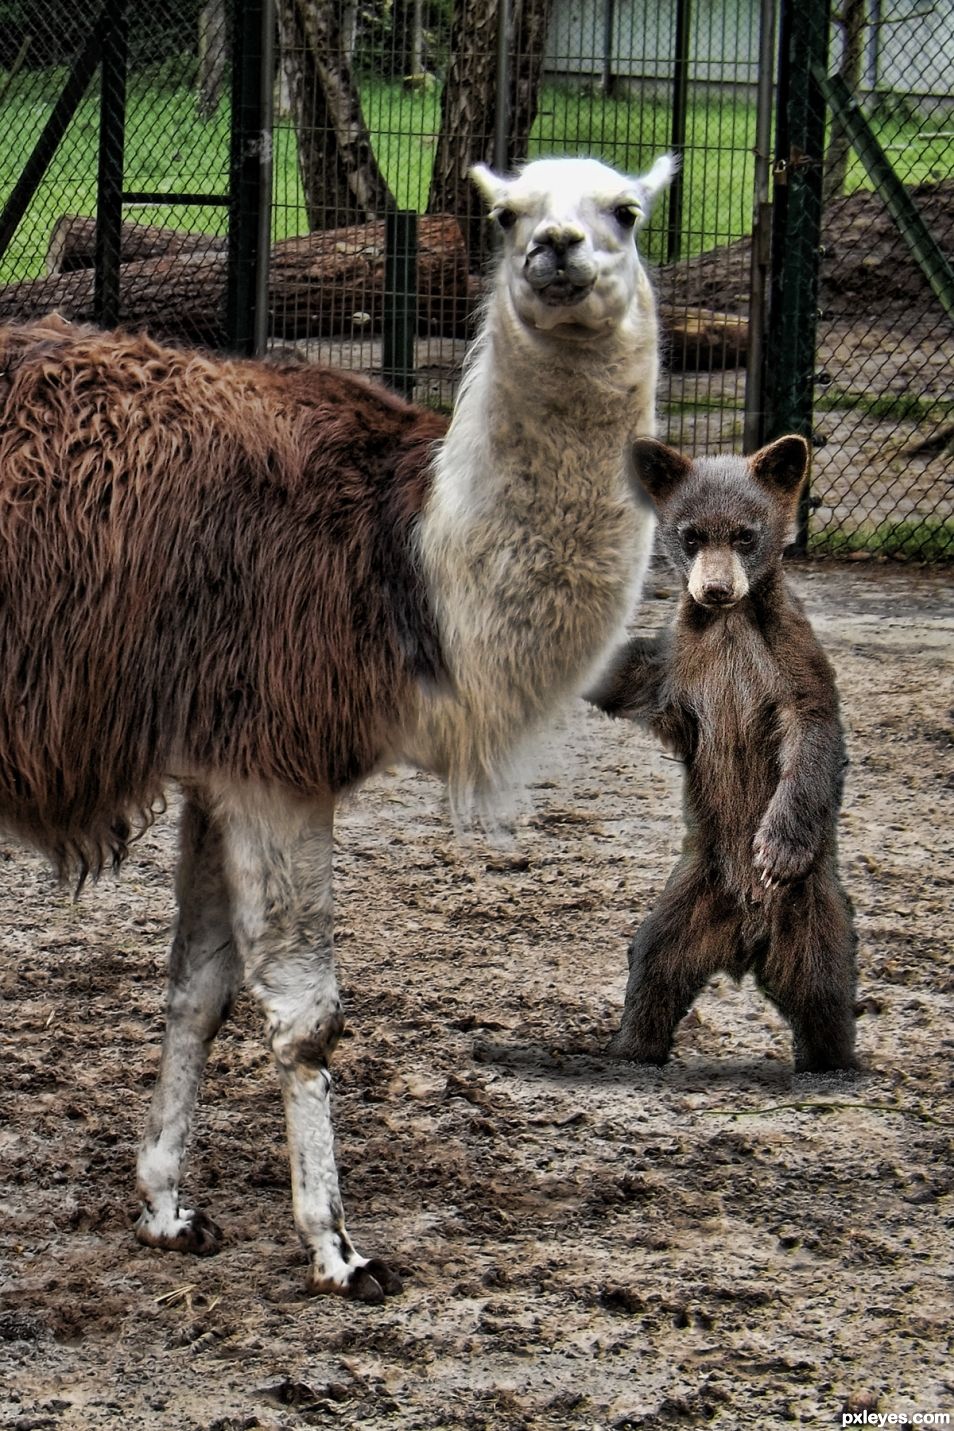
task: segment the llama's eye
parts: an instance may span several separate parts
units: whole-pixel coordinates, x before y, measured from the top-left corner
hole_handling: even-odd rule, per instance
[[[624,228],[631,229],[635,226],[640,212],[637,206],[632,204],[617,206],[614,211],[614,215],[618,223]]]
[[[512,208],[502,207],[496,211],[495,216],[500,228],[506,231],[512,228],[516,221],[518,215]]]
[[[734,545],[744,548],[748,548],[753,545],[755,538],[755,534],[753,530],[748,528],[742,528],[737,531],[734,536]]]

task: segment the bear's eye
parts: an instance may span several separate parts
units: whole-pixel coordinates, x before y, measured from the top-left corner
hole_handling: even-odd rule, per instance
[[[496,211],[495,216],[497,222],[502,230],[506,231],[512,228],[516,221],[517,215],[513,209],[506,207],[502,207]]]
[[[695,528],[689,528],[684,531],[682,536],[683,544],[687,552],[693,552],[697,550],[701,543],[702,539],[700,534]]]
[[[735,545],[742,548],[749,548],[753,545],[755,538],[755,534],[753,530],[749,528],[741,528],[736,531],[733,540]]]
[[[633,204],[624,204],[617,206],[614,210],[614,215],[617,221],[623,228],[632,229],[635,225],[639,216],[639,210],[637,206]]]

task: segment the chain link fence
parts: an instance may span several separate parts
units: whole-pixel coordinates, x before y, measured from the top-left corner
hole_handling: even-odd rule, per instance
[[[230,173],[229,35],[222,4],[198,9],[193,0],[167,0],[134,14],[117,0],[79,5],[53,0],[40,4],[0,3],[0,204],[0,319],[27,317],[56,309],[69,318],[143,326],[164,339],[218,346],[224,344]]]
[[[949,4],[915,4],[910,0],[844,0],[837,13],[828,68],[835,81],[824,85],[828,122],[823,179],[822,245],[815,401],[816,458],[814,481],[813,541],[816,549],[840,554],[880,549],[921,558],[954,557],[954,271],[954,105],[951,58],[954,53],[954,10]]]
[[[637,173],[668,147],[682,155],[682,176],[640,237],[659,293],[668,362],[659,397],[663,436],[690,451],[749,447],[783,427],[810,432],[816,445],[807,544],[814,553],[871,552],[925,559],[953,558],[954,349],[950,257],[954,227],[954,14],[946,0],[842,0],[835,15],[826,3],[759,0],[670,0],[652,8],[630,0],[274,0],[273,21],[255,31],[261,0],[161,0],[135,14],[120,0],[0,0],[0,321],[55,310],[77,319],[145,326],[160,338],[337,363],[382,377],[422,402],[451,405],[491,242],[465,171],[478,159],[503,167],[543,153],[590,154]]]

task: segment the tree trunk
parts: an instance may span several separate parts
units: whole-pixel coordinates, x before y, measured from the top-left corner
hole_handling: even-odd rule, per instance
[[[473,267],[481,266],[488,250],[484,210],[466,174],[474,163],[492,161],[498,97],[496,56],[498,0],[456,0],[450,45],[452,58],[443,90],[441,126],[428,203],[428,212],[453,212],[460,215]],[[530,130],[536,116],[546,33],[553,0],[514,0],[509,44],[510,66],[508,104],[509,161],[522,162],[527,156]]]
[[[283,119],[288,118],[295,122],[295,105],[294,100],[298,63],[295,57],[296,46],[293,32],[288,25],[288,7],[276,0],[275,10],[278,44],[278,79],[275,103],[276,115]]]
[[[385,62],[387,78],[407,80],[425,73],[425,53],[424,0],[391,0],[391,50]]]
[[[485,252],[485,210],[467,176],[473,163],[487,162],[492,158],[496,61],[497,0],[456,0],[450,40],[451,59],[443,89],[440,134],[434,161],[427,211],[454,213],[459,216],[472,266],[479,267]]]
[[[545,51],[546,38],[554,0],[516,0],[513,20],[514,32],[511,50],[510,145],[510,162],[524,162],[528,157],[530,133],[537,114]]]
[[[412,0],[410,46],[408,73],[413,76],[418,76],[424,73],[424,35],[423,0]]]
[[[382,330],[384,319],[385,224],[380,221],[283,240],[272,249],[269,291],[269,331],[272,337],[291,339],[357,332],[366,337]],[[225,342],[224,326],[227,252],[186,252],[176,231],[150,228],[148,241],[155,256],[128,261],[130,254],[144,251],[135,225],[123,225],[120,276],[120,321],[125,327],[147,328],[159,340],[220,346]],[[469,279],[462,235],[455,219],[445,215],[420,218],[418,234],[418,332],[466,336],[478,295]],[[0,322],[34,317],[56,311],[71,320],[93,321],[94,268],[74,267],[72,271],[41,279],[0,286]],[[61,220],[55,232],[67,225],[92,222]],[[77,263],[82,251],[75,246],[72,262]]]
[[[370,221],[396,206],[376,160],[364,120],[349,57],[348,8],[338,0],[278,0],[281,36],[287,52],[281,57],[291,93],[291,104],[298,135],[300,169],[310,230],[328,229],[350,221]]]
[[[198,40],[197,107],[200,120],[207,121],[215,114],[223,90],[227,65],[227,40],[225,0],[206,0],[199,13]]]
[[[842,51],[838,71],[854,97],[858,92],[862,78],[867,21],[866,0],[842,0],[842,10],[833,16],[834,22],[840,27],[842,35]],[[823,199],[825,203],[841,195],[844,188],[851,146],[849,138],[837,119],[833,116],[824,166],[823,187]]]

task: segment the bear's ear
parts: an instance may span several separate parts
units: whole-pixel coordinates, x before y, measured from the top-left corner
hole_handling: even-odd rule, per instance
[[[766,489],[789,496],[795,496],[800,490],[807,475],[810,450],[809,445],[803,437],[796,435],[788,435],[780,438],[756,452],[749,460],[749,467],[753,477]]]
[[[689,458],[656,439],[642,438],[633,442],[629,451],[631,473],[656,506],[665,505],[692,468]]]

